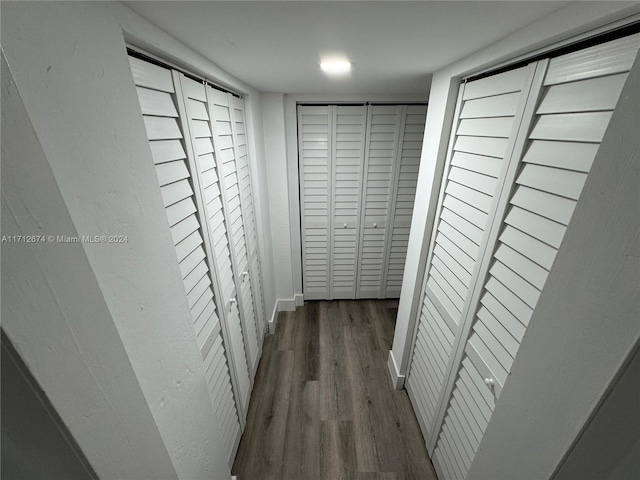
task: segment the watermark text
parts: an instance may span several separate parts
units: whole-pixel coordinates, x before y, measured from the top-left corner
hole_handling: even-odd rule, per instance
[[[68,244],[78,243],[85,244],[115,244],[128,243],[128,235],[84,235],[80,236],[58,235],[3,235],[0,240],[2,244],[33,243],[45,243]]]

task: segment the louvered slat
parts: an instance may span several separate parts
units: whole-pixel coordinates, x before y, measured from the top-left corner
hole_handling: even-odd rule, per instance
[[[551,59],[544,84],[546,86],[615,74],[629,71],[637,54],[640,34],[635,34],[613,41],[597,45],[577,52]]]
[[[521,91],[527,75],[526,68],[520,68],[497,75],[494,75],[486,78],[470,82],[465,87],[463,97],[465,101],[492,96],[498,96]],[[492,108],[488,108],[488,112],[492,112]]]
[[[144,87],[159,91],[170,93],[174,93],[175,90],[172,78],[171,71],[167,69],[144,61],[133,57],[129,57],[129,63],[134,81],[137,87]]]
[[[150,116],[144,115],[144,121],[149,141],[150,140],[161,140],[180,139],[182,138],[182,134],[175,118],[169,117],[164,117]]]

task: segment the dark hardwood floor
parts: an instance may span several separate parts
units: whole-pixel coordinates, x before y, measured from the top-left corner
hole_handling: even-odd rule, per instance
[[[387,360],[393,337],[398,301],[325,301],[309,302],[295,312],[280,313],[276,334],[267,336],[250,403],[247,424],[232,471],[241,480],[375,480],[431,480],[437,478],[429,458],[413,411],[405,391],[391,389],[387,365]]]

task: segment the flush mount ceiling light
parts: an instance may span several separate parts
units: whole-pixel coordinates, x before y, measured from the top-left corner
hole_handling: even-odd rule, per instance
[[[320,63],[320,66],[323,71],[328,74],[335,74],[335,75],[348,73],[351,69],[351,62],[344,60],[334,60],[330,61],[324,61]]]

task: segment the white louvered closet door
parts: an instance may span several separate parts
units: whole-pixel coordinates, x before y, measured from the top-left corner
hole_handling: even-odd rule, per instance
[[[214,147],[218,166],[219,178],[224,204],[224,213],[230,240],[230,248],[235,276],[236,297],[239,304],[243,331],[243,335],[251,379],[255,376],[260,356],[261,347],[250,279],[250,274],[240,187],[231,118],[231,109],[229,99],[232,95],[207,86],[206,90],[213,132]]]
[[[330,298],[330,285],[332,268],[330,263],[331,255],[330,231],[333,212],[330,196],[330,188],[332,176],[331,146],[332,142],[333,109],[329,106],[298,106],[299,171],[301,212],[301,227],[303,262],[303,287],[305,300],[326,299]]]
[[[237,384],[241,417],[244,421],[248,405],[250,389],[249,371],[246,360],[245,348],[238,307],[235,296],[234,273],[232,267],[228,236],[218,175],[219,168],[214,155],[209,107],[207,103],[204,85],[182,76],[181,81],[185,86],[183,94],[187,118],[193,139],[194,163],[197,174],[210,240],[212,260],[218,291],[217,302],[220,310],[224,312],[234,370]]]
[[[403,105],[402,110],[398,155],[399,159],[396,163],[397,172],[394,178],[395,183],[391,206],[388,238],[386,242],[385,265],[383,272],[383,298],[399,298],[401,289],[415,197],[426,115],[426,105]]]
[[[258,244],[258,239],[254,205],[253,201],[252,184],[249,163],[249,155],[247,145],[247,132],[244,111],[244,99],[230,95],[233,139],[236,149],[239,182],[241,193],[241,201],[243,209],[246,240],[250,266],[250,281],[252,286],[254,305],[257,317],[259,339],[263,339],[266,331],[266,317],[264,307],[264,300],[262,284],[262,275]]]
[[[398,155],[402,122],[402,105],[371,105],[368,109],[366,149],[361,213],[361,238],[359,252],[359,271],[357,285],[357,298],[382,298],[385,257],[394,187],[394,180]]]
[[[442,391],[447,379],[448,366],[451,362],[457,337],[461,334],[461,326],[478,274],[478,263],[486,246],[486,233],[496,208],[495,196],[499,193],[505,174],[534,72],[534,67],[524,67],[503,74],[469,83],[461,87],[440,197],[435,231],[431,241],[411,366],[407,381],[407,389],[426,440],[433,434],[442,404]]]
[[[231,408],[237,416],[237,407],[242,408],[242,398],[246,380],[244,370],[242,351],[239,346],[234,344],[233,335],[234,328],[231,324],[234,318],[228,315],[219,280],[222,271],[217,263],[211,236],[212,224],[205,219],[210,219],[210,208],[206,198],[208,177],[206,173],[211,167],[214,161],[211,146],[211,136],[206,109],[203,110],[204,85],[173,71],[174,80],[181,93],[178,104],[184,130],[189,132],[190,141],[187,145],[187,149],[192,180],[196,191],[196,200],[206,234],[205,246],[208,262],[214,273],[213,290],[223,324],[224,337],[231,348],[227,348],[227,356],[230,360],[232,375],[237,402],[230,403],[230,399],[219,392],[217,386],[220,381],[219,376],[222,366],[218,357],[213,358],[208,366],[207,377],[212,389],[212,396],[220,421],[223,436],[229,451],[231,463],[239,444],[240,428],[244,420],[244,415],[240,417],[241,424],[237,425],[228,418]],[[236,362],[239,356],[241,363]]]
[[[330,299],[356,299],[356,284],[358,268],[358,251],[360,224],[360,205],[362,176],[364,157],[366,118],[366,106],[361,106],[333,106],[332,159],[332,178],[330,190],[332,217],[330,232],[331,244],[331,259],[332,273],[330,277]]]
[[[445,170],[439,218],[427,266],[424,301],[407,386],[439,477],[461,479],[466,477],[501,393],[573,211],[640,43],[636,35],[528,66],[534,71],[530,91],[514,101],[521,107],[493,109],[490,116],[484,109],[488,102],[500,97],[508,100],[511,93],[491,92],[517,70],[468,83],[461,88],[451,159]],[[447,197],[463,190],[456,185],[469,174],[455,169],[470,170],[468,159],[472,136],[485,136],[505,126],[506,116],[511,116],[511,131],[490,204],[481,223],[474,224],[483,230],[481,243],[466,235],[474,230],[444,211],[461,204]],[[449,238],[443,228],[445,223],[457,228],[451,230],[474,254],[469,282],[456,304],[451,274],[445,276],[438,265],[450,267],[436,258],[446,251],[439,239],[464,251],[463,243]],[[476,201],[465,200],[460,216],[468,222],[481,219],[467,205],[479,207],[477,192],[482,191],[477,183],[472,187]],[[487,158],[493,156],[487,151],[473,153]],[[483,140],[486,146],[496,143],[494,133],[490,142]],[[455,261],[467,257],[450,255]],[[489,171],[473,169],[487,176]],[[458,223],[453,226],[447,218]]]
[[[530,130],[521,132],[524,146],[512,160],[517,167],[505,188],[503,211],[492,234],[494,238],[483,266],[483,282],[477,293],[476,309],[470,311],[468,340],[464,344],[451,393],[447,397],[446,412],[432,457],[440,478],[465,478],[510,371],[511,367],[568,225],[626,79],[640,46],[640,34],[631,36],[551,59],[548,64],[542,88],[533,91],[529,102],[536,108],[528,122],[533,126]],[[545,68],[547,60],[539,64]]]
[[[233,461],[241,433],[227,357],[229,353],[221,322],[225,318],[216,307],[209,263],[210,258],[202,223],[202,210],[197,208],[198,198],[193,188],[195,184],[187,153],[191,147],[191,140],[185,128],[183,110],[178,113],[181,99],[179,82],[175,84],[170,70],[130,57],[130,64],[140,103],[172,238],[175,246],[176,258],[182,277],[186,296],[200,350],[212,400],[230,465]]]
[[[298,128],[302,246],[303,254],[303,286],[305,299],[383,298],[399,296],[402,280],[412,213],[426,112],[425,105],[377,105],[373,106],[330,105],[326,106],[298,106]]]

